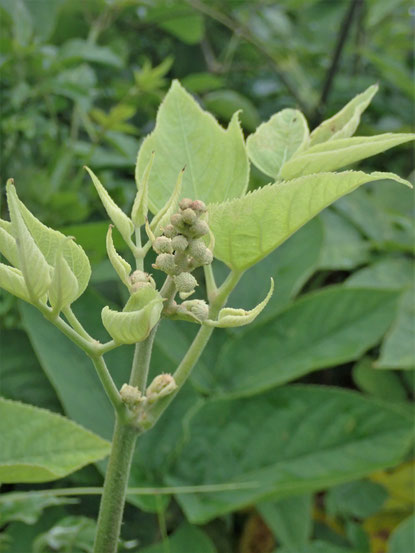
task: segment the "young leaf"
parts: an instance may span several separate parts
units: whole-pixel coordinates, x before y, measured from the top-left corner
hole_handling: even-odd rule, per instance
[[[60,232],[52,229],[41,223],[19,200],[19,207],[25,223],[39,248],[49,265],[53,266],[56,256],[56,252],[62,247],[63,256],[78,281],[78,297],[84,292],[90,279],[91,271],[89,260],[82,247],[77,244],[72,240],[67,240],[66,236]]]
[[[182,188],[182,181],[184,172],[183,168],[179,173],[176,182],[175,186],[171,195],[164,206],[156,213],[151,222],[150,226],[150,230],[154,237],[158,237],[162,232],[163,227],[167,224],[170,220],[171,215],[177,210],[177,207]]]
[[[0,398],[0,482],[5,483],[32,482],[43,482],[60,478],[88,464],[104,458],[109,452],[110,444],[106,441],[69,420],[61,416],[39,408]]]
[[[132,270],[130,264],[119,255],[116,250],[113,242],[112,233],[112,225],[110,225],[107,232],[106,241],[107,254],[112,265],[122,282],[130,289],[130,283],[128,278]]]
[[[24,279],[23,275],[21,271],[13,267],[0,263],[0,287],[12,294],[28,302],[32,301]]]
[[[131,218],[136,228],[141,226],[146,222],[148,213],[148,185],[149,177],[154,160],[154,152],[153,152],[147,165],[144,171],[143,177],[140,181],[136,173],[136,183],[138,191],[136,195],[132,209]]]
[[[274,281],[271,277],[271,285],[268,293],[262,302],[261,302],[254,308],[248,311],[243,309],[227,308],[220,309],[217,322],[209,319],[203,322],[204,325],[222,328],[244,326],[250,324],[264,309],[272,296],[274,288]]]
[[[305,147],[308,141],[309,133],[307,122],[304,116],[300,111],[292,109],[284,109],[270,118],[267,122],[263,123],[256,129],[255,133],[250,135],[247,140],[247,152],[252,162],[262,171],[266,174],[277,179],[282,166],[299,150]]]
[[[360,116],[370,103],[372,99],[380,87],[376,84],[369,87],[363,92],[354,97],[351,101],[346,104],[340,111],[330,118],[324,121],[316,128],[312,132],[310,136],[310,146],[311,146],[334,139],[346,138],[352,136],[356,130],[360,122]]]
[[[320,490],[370,474],[379,467],[389,467],[399,462],[407,452],[411,444],[413,427],[411,417],[403,414],[397,409],[377,400],[369,399],[357,393],[333,388],[308,385],[279,388],[261,396],[236,400],[207,400],[190,420],[180,454],[166,479],[168,485],[188,485],[227,482],[245,482],[252,487],[228,492],[178,495],[178,500],[191,522],[201,524],[221,515],[261,501]],[[239,367],[233,366],[236,373]]]
[[[47,292],[51,279],[51,269],[44,256],[29,231],[22,216],[20,209],[19,202],[14,185],[9,181],[7,185],[7,195],[13,233],[16,238],[19,262],[29,295],[32,300],[36,300],[40,298]]]
[[[4,256],[14,267],[19,268],[19,258],[17,246],[16,241],[12,233],[11,228],[11,223],[6,221],[0,220],[0,254]]]
[[[107,305],[102,311],[102,321],[107,331],[116,342],[126,344],[131,344],[139,342],[145,339],[159,320],[162,308],[163,299],[157,291],[150,285],[141,289],[130,297],[122,312],[117,312],[110,309]]]
[[[415,522],[415,514],[412,514],[397,526],[391,534],[389,540],[388,549],[388,553],[400,553],[414,551],[415,549],[415,536],[414,532]]]
[[[209,205],[209,225],[215,237],[214,255],[231,268],[237,270],[243,270],[256,263],[276,248],[297,230],[326,207],[344,195],[349,193],[365,183],[382,179],[389,179],[408,184],[405,180],[391,173],[376,172],[369,174],[358,171],[347,171],[339,173],[324,173],[306,176],[286,182],[278,183],[261,188],[240,198],[219,204]]]
[[[107,213],[110,218],[119,231],[122,236],[127,243],[130,241],[130,237],[134,230],[134,226],[131,220],[118,206],[112,199],[95,174],[87,167],[85,167],[92,180]]]
[[[61,243],[60,247],[56,253],[56,259],[54,265],[54,270],[52,280],[48,292],[49,300],[52,307],[56,312],[69,305],[79,296],[79,288],[77,279],[63,256],[63,250],[65,242],[72,239],[68,237],[66,240]]]
[[[240,396],[251,395],[298,378],[313,371],[331,367],[357,359],[366,351],[378,343],[394,319],[400,293],[395,291],[331,287],[302,297],[271,319],[266,320],[252,328],[249,327],[235,339],[227,342],[221,350],[217,361],[210,371],[216,386],[216,392],[223,395]],[[195,371],[194,380],[206,380],[201,372]]]
[[[155,151],[155,158],[149,181],[149,203],[151,210],[155,213],[165,204],[171,194],[171,190],[179,172],[186,166],[183,182],[183,195],[208,202],[218,202],[242,195],[247,188],[249,173],[249,165],[242,132],[236,114],[225,131],[210,114],[202,110],[190,94],[185,91],[178,81],[174,81],[159,109],[155,129],[143,142],[138,154],[136,171],[137,179],[141,181],[151,153]]]
[[[415,134],[407,133],[387,133],[368,137],[361,137],[341,138],[318,144],[309,148],[305,151],[293,156],[282,168],[280,176],[285,179],[292,179],[300,176],[329,171],[333,171],[382,152],[396,146],[415,139]]]

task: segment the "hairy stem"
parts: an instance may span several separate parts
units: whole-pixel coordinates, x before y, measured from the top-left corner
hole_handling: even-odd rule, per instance
[[[111,452],[107,468],[103,492],[98,519],[97,528],[93,552],[96,553],[116,553],[118,549],[118,544],[130,470],[137,435],[137,431],[117,417],[114,430]]]
[[[129,383],[132,386],[138,387],[141,392],[144,393],[146,387],[153,344],[158,325],[156,325],[151,331],[146,340],[136,344],[135,349],[131,373]]]
[[[102,356],[95,356],[97,357],[90,356],[104,389],[114,408],[116,412],[121,414],[125,412],[125,407],[121,399],[120,395],[116,386],[113,380],[105,362]]]

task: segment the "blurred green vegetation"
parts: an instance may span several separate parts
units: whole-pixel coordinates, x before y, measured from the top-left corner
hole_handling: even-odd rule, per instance
[[[237,109],[246,135],[283,107],[301,108],[313,126],[342,107],[352,97],[377,81],[381,89],[362,119],[358,134],[369,135],[381,132],[409,132],[413,126],[414,90],[411,73],[414,60],[415,11],[411,0],[72,0],[0,0],[1,90],[1,183],[13,176],[21,198],[42,222],[75,236],[93,261],[92,288],[74,308],[98,336],[99,309],[107,302],[122,304],[124,298],[105,256],[107,218],[82,165],[91,165],[118,204],[128,211],[135,195],[134,164],[141,139],[154,127],[157,107],[175,77],[225,125]],[[300,381],[355,389],[404,413],[414,396],[412,332],[414,328],[414,199],[412,191],[386,182],[369,185],[336,203],[243,277],[247,285],[230,298],[237,305],[251,307],[263,296],[262,283],[270,273],[276,277],[277,293],[269,309],[251,330],[217,333],[183,396],[165,435],[149,435],[143,443],[143,461],[136,463],[131,485],[160,485],[192,482],[192,468],[176,457],[188,431],[197,434],[197,425],[181,429],[181,416],[188,425],[206,398],[221,391],[220,371],[205,369],[232,364],[232,348],[261,346],[262,321],[274,322],[277,335],[281,319],[306,336],[307,328],[296,314],[297,296],[317,292],[320,298],[351,295],[356,287],[396,297],[393,310],[384,308],[389,323],[374,338],[356,337],[356,347],[341,356],[341,364],[319,360],[311,370],[331,367],[303,377]],[[242,509],[243,502],[229,494],[229,506],[201,529],[184,521],[185,517],[196,522],[197,500],[179,496],[179,502],[141,496],[127,508],[123,550],[137,551],[137,539],[148,553],[255,553],[409,553],[410,527],[413,498],[408,492],[413,467],[408,459],[396,469],[337,486],[317,495],[306,494]],[[18,311],[17,301],[4,293],[0,298],[1,338],[1,394],[64,413],[105,436],[111,431],[108,413],[90,412],[96,383],[89,367],[27,307]],[[63,551],[89,552],[98,499],[91,497],[76,504],[38,502],[29,524],[21,505],[3,522],[5,531],[0,537],[0,550],[10,553]],[[181,354],[194,329],[162,328],[155,352],[155,365],[168,371]],[[364,169],[392,171],[414,182],[412,149],[407,144],[368,161]],[[91,466],[55,484],[61,486],[101,484],[101,472]],[[125,354],[112,353],[112,366],[125,366],[131,354],[127,347]],[[253,413],[262,402],[271,400],[268,392],[249,399]],[[252,188],[269,181],[252,167]],[[171,534],[170,549],[155,544],[167,533]],[[231,479],[232,464],[214,477]],[[222,462],[228,452],[224,448],[210,462]],[[352,332],[353,322],[343,321],[345,334]],[[380,323],[374,310],[371,324]],[[57,527],[61,538],[54,542]]]

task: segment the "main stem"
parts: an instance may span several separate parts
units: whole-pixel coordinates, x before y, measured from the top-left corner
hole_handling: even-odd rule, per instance
[[[137,430],[125,423],[117,415],[115,424],[111,452],[105,478],[103,493],[101,501],[94,547],[93,553],[116,553],[118,549],[118,541],[120,533],[130,469],[137,436]]]

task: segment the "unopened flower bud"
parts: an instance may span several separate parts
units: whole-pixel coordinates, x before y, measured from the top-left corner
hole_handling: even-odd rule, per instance
[[[138,387],[132,386],[124,383],[120,390],[120,395],[122,402],[126,405],[131,409],[137,408],[143,399],[142,395]]]
[[[194,262],[198,265],[207,265],[213,262],[213,256],[212,252],[208,249],[202,240],[195,240],[190,243],[189,248],[189,253],[193,258]]]
[[[168,224],[163,230],[163,232],[166,237],[171,238],[175,237],[177,235],[177,231],[173,225],[172,224]]]
[[[140,282],[148,282],[149,278],[149,274],[143,271],[139,270],[135,270],[130,276],[130,280],[132,284]]]
[[[158,399],[165,397],[173,393],[177,389],[177,385],[172,375],[165,373],[156,376],[147,389],[146,395],[149,402],[152,403]]]
[[[207,208],[204,202],[200,200],[194,200],[189,207],[197,213],[199,214],[204,213],[206,212]]]
[[[174,251],[183,252],[185,251],[188,246],[188,240],[182,235],[176,235],[172,240],[172,246]]]
[[[130,275],[129,280],[131,284],[130,289],[131,293],[137,292],[140,289],[147,286],[152,286],[155,290],[156,286],[154,279],[150,276],[152,275],[140,270],[136,270]]]
[[[172,244],[172,240],[169,238],[165,236],[159,236],[153,243],[153,248],[156,252],[157,253],[161,254],[162,253],[172,253],[173,249]]]
[[[179,293],[183,293],[185,294],[192,293],[198,284],[194,276],[190,273],[186,272],[183,272],[173,278],[177,289]]]
[[[207,303],[203,300],[191,300],[189,301],[184,301],[180,306],[180,311],[184,309],[189,312],[200,321],[203,321],[207,319],[209,314],[209,307]]]
[[[208,234],[209,230],[208,224],[204,221],[200,220],[197,220],[190,228],[190,232],[193,237],[198,238]]]
[[[157,256],[155,263],[153,267],[162,271],[167,274],[172,275],[177,272],[174,255],[166,253],[162,253]]]
[[[183,219],[181,214],[177,213],[176,213],[171,216],[170,220],[173,227],[177,229],[181,229],[183,225]]]
[[[195,211],[191,210],[193,209],[187,208],[189,209],[185,209],[182,213],[182,217],[184,222],[189,225],[193,224],[196,221],[197,217]]]
[[[190,208],[193,202],[191,199],[187,198],[184,198],[180,201],[179,206],[181,210],[185,210],[188,208]]]

